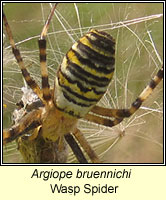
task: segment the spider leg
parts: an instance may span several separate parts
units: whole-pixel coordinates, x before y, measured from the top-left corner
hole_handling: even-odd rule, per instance
[[[43,28],[43,29],[41,33],[41,39],[46,37],[49,27],[51,19],[52,19],[54,12],[58,3],[55,3],[55,4],[52,8],[47,20],[44,27]]]
[[[91,147],[87,141],[84,136],[79,129],[76,129],[73,133],[74,136],[80,144],[89,157],[93,163],[101,163],[98,157],[95,152]]]
[[[41,90],[37,83],[32,79],[24,64],[24,63],[19,50],[16,46],[13,38],[11,30],[6,17],[4,13],[3,14],[3,19],[6,30],[6,32],[8,36],[10,44],[12,48],[12,51],[14,55],[21,70],[23,76],[27,84],[38,96],[41,100],[43,102],[44,102],[43,99],[42,91]]]
[[[120,118],[119,117],[118,111],[123,109],[111,109],[98,106],[94,106],[90,111],[93,113],[103,116],[108,117]]]
[[[41,125],[40,117],[42,113],[42,109],[38,109],[40,110],[35,110],[28,113],[20,120],[18,124],[16,124],[9,129],[3,130],[3,144],[5,144],[12,141],[21,136],[38,127]]]
[[[151,95],[153,91],[163,78],[163,66],[157,73],[155,76],[150,82],[147,86],[141,93],[135,101],[134,101],[129,109],[118,109],[115,116],[119,118],[124,118],[129,117],[135,113],[140,107],[145,100]]]
[[[49,102],[51,100],[51,96],[49,83],[48,76],[48,71],[46,61],[46,39],[45,39],[46,37],[50,22],[52,18],[57,5],[58,4],[55,4],[52,9],[45,24],[41,33],[40,38],[38,41],[39,50],[40,52],[40,64],[42,80],[43,97],[46,102]]]
[[[112,120],[102,117],[91,114],[88,114],[83,118],[91,122],[106,126],[111,127],[112,127],[120,123],[123,119],[124,118],[116,118],[113,120]]]
[[[157,73],[155,76],[150,82],[147,86],[141,93],[135,101],[134,101],[129,109],[123,109],[118,113],[119,117],[129,117],[135,113],[140,107],[145,100],[151,95],[153,91],[163,78],[163,66]]]
[[[163,66],[158,72],[155,77],[151,80],[147,87],[143,90],[136,100],[134,101],[129,109],[111,109],[103,108],[98,106],[94,106],[91,110],[91,112],[102,116],[102,117],[97,116],[92,114],[87,114],[84,118],[92,122],[107,126],[111,127],[118,124],[119,123],[125,118],[129,117],[135,113],[140,107],[144,101],[148,98],[153,91],[155,87],[159,84],[163,77]],[[113,121],[108,119],[102,118],[104,117],[113,117],[115,118]]]
[[[80,163],[88,163],[88,161],[86,159],[79,146],[72,135],[72,134],[69,133],[64,135],[65,139],[71,148],[76,157]]]

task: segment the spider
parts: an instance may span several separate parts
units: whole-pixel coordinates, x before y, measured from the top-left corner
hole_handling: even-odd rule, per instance
[[[112,127],[120,123],[124,118],[129,117],[134,114],[148,97],[163,78],[163,68],[161,68],[155,76],[128,109],[112,109],[100,107],[95,104],[102,98],[112,78],[114,72],[115,54],[115,40],[108,33],[92,29],[70,48],[58,69],[54,84],[54,88],[50,88],[48,78],[48,74],[46,62],[46,37],[50,23],[57,5],[56,3],[51,10],[47,20],[44,26],[38,41],[40,56],[40,63],[42,82],[42,88],[40,88],[36,82],[31,77],[25,66],[19,50],[16,46],[5,14],[3,14],[4,23],[11,47],[26,83],[36,96],[31,104],[26,105],[21,101],[17,104],[19,112],[24,107],[24,112],[20,119],[9,129],[3,131],[3,145],[16,139],[18,143],[18,147],[24,158],[25,162],[42,163],[66,162],[66,142],[69,144],[80,163],[88,163],[80,147],[81,146],[87,154],[93,163],[100,163],[99,158],[86,140],[77,126],[78,120],[82,118],[91,122],[110,127]],[[80,145],[77,144],[76,139]]]

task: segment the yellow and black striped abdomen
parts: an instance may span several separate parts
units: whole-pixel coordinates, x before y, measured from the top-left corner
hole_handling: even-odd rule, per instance
[[[100,99],[106,91],[107,88],[112,78],[114,70],[115,56],[115,42],[113,38],[108,34],[104,32],[93,29],[89,32],[73,45],[64,58],[62,63],[58,70],[57,75],[55,82],[55,103],[58,108],[63,111],[79,118],[84,116]]]

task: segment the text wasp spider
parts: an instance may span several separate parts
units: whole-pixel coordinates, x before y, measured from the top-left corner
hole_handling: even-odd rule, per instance
[[[77,42],[73,45],[64,58],[57,72],[53,89],[50,88],[48,80],[48,74],[46,62],[46,37],[50,22],[56,8],[57,4],[55,4],[51,11],[47,21],[41,33],[39,41],[40,61],[42,81],[42,90],[38,85],[31,77],[25,66],[19,51],[15,45],[12,34],[5,15],[3,17],[5,27],[12,49],[14,55],[22,72],[22,74],[27,84],[37,96],[32,104],[26,105],[22,102],[19,103],[19,109],[26,106],[23,117],[9,129],[3,131],[3,143],[5,144],[17,139],[19,149],[24,158],[25,162],[37,163],[46,163],[65,162],[66,158],[60,158],[58,153],[65,150],[65,143],[64,138],[71,147],[79,162],[86,163],[87,161],[75,139],[76,139],[87,154],[92,162],[97,163],[101,162],[95,152],[93,151],[81,132],[77,127],[77,123],[80,118],[109,127],[119,124],[124,118],[129,117],[137,111],[143,102],[148,97],[163,78],[163,68],[161,68],[149,84],[132,104],[129,109],[107,109],[96,105],[104,94],[112,78],[114,72],[115,54],[115,40],[108,34],[102,31],[91,30]],[[27,135],[28,132],[32,133]]]

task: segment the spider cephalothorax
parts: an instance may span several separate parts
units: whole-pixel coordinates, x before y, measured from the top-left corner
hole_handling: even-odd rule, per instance
[[[104,94],[113,76],[115,59],[115,40],[108,34],[102,31],[99,31],[92,29],[82,37],[70,48],[58,69],[55,79],[54,88],[50,89],[48,78],[48,74],[46,62],[46,37],[50,21],[54,13],[57,4],[55,4],[51,11],[47,21],[42,31],[39,41],[40,61],[42,81],[42,90],[31,77],[25,66],[19,51],[15,45],[11,31],[5,15],[3,17],[6,30],[12,49],[14,55],[19,65],[26,82],[38,99],[27,105],[23,104],[25,114],[19,118],[11,128],[3,131],[3,143],[5,144],[17,138],[19,148],[24,158],[25,162],[65,162],[67,157],[66,142],[70,145],[76,156],[80,162],[87,162],[87,161],[82,152],[75,139],[78,141],[88,155],[92,162],[100,162],[97,155],[91,148],[80,131],[77,127],[78,119],[82,118],[89,121],[106,126],[111,127],[121,122],[126,117],[130,117],[141,105],[146,98],[151,94],[153,90],[159,83],[163,77],[163,68],[159,70],[157,74],[154,78],[133,103],[129,109],[109,109],[100,107],[96,105]],[[113,120],[107,118],[111,117]]]

